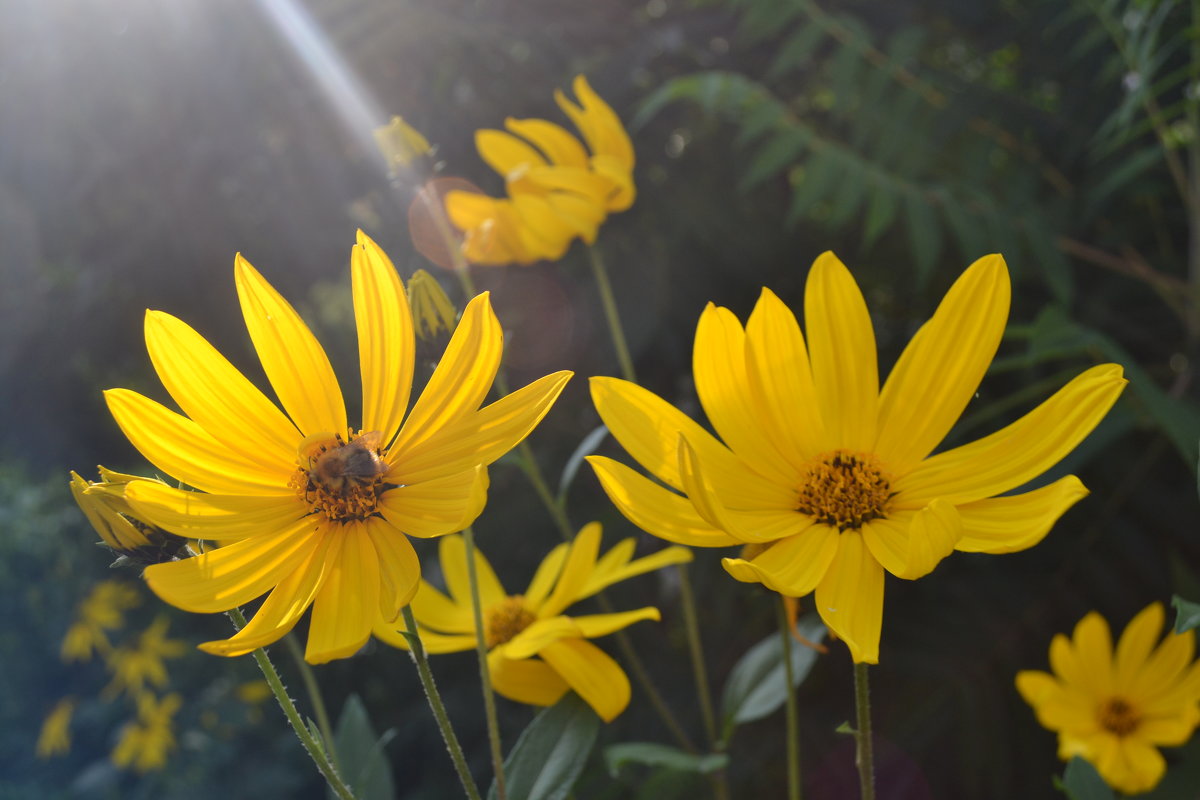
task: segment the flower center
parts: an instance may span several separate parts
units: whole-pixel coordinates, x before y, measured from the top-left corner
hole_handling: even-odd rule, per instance
[[[484,610],[484,632],[485,644],[489,649],[509,641],[536,621],[536,616],[525,607],[523,595],[512,595]]]
[[[382,460],[383,450],[379,447],[380,435],[376,432],[360,432],[343,438],[341,434],[319,434],[307,437],[299,446],[298,467],[288,485],[309,505],[311,513],[320,513],[332,521],[364,519],[374,513],[388,467]]]
[[[877,458],[870,454],[836,450],[815,457],[807,467],[798,491],[797,509],[823,523],[843,530],[860,528],[864,522],[886,516],[887,504],[891,496],[890,484]]]
[[[1107,700],[1101,707],[1099,711],[1099,719],[1101,726],[1118,736],[1125,736],[1131,734],[1140,726],[1141,716],[1131,704],[1121,697],[1114,697]]]

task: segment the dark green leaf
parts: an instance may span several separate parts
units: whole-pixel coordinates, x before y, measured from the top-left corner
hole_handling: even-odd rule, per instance
[[[1113,790],[1107,785],[1093,766],[1088,762],[1077,756],[1068,763],[1059,786],[1070,800],[1116,800]]]
[[[587,456],[593,453],[608,433],[607,427],[602,424],[586,435],[566,462],[559,480],[558,493],[559,499],[565,495],[584,460]]]
[[[924,197],[911,193],[905,199],[904,206],[908,232],[919,285],[926,285],[937,263],[941,250],[943,238],[940,223],[934,210]]]
[[[364,705],[357,695],[351,694],[346,701],[339,718],[334,735],[340,774],[359,800],[392,800],[395,796],[395,787],[384,749],[394,734],[392,730],[377,738]]]
[[[600,729],[600,719],[591,708],[573,692],[568,692],[557,704],[539,713],[522,733],[504,764],[508,797],[526,800],[561,800],[567,796],[583,768]],[[496,788],[493,782],[488,794],[488,800],[496,799]]]
[[[772,713],[785,702],[787,692],[780,633],[772,633],[749,649],[735,665],[725,685],[722,700],[722,728],[727,734],[738,724],[762,718]],[[789,637],[794,685],[799,685],[809,673],[816,661],[817,652]],[[800,634],[814,643],[820,643],[827,631],[815,613],[802,617],[797,626]]]
[[[729,758],[725,753],[693,754],[668,745],[645,742],[619,743],[605,748],[604,759],[611,777],[617,777],[622,766],[629,763],[665,768],[676,771],[709,774],[727,766]]]
[[[803,128],[782,128],[757,152],[745,174],[739,184],[739,190],[748,191],[768,179],[779,174],[794,164],[805,151],[811,137]]]
[[[1178,595],[1174,595],[1172,599],[1172,606],[1176,609],[1177,615],[1174,630],[1178,634],[1200,627],[1200,603],[1189,601],[1184,599]]]
[[[803,218],[811,218],[814,208],[836,187],[838,178],[841,173],[836,160],[827,150],[818,150],[806,164],[799,180],[794,187],[786,219],[786,224],[791,225]]]
[[[801,28],[787,40],[778,53],[767,73],[767,77],[771,79],[777,79],[790,72],[809,63],[816,48],[826,36],[825,30],[819,25],[811,24]]]
[[[895,193],[888,187],[879,186],[873,189],[870,196],[866,218],[863,247],[868,247],[882,234],[887,230],[894,220],[898,209],[898,201]]]

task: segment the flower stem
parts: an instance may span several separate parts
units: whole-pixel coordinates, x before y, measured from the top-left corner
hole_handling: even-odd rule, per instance
[[[780,628],[781,643],[786,686],[786,724],[788,792],[789,800],[800,800],[802,796],[797,705],[792,658],[792,638],[783,596],[780,594],[777,609],[777,616]]]
[[[875,800],[873,754],[873,745],[870,715],[868,665],[864,663],[855,663],[854,668],[854,676],[857,716],[857,724],[855,736],[857,746],[856,763],[859,771],[862,800]]]
[[[302,719],[295,705],[289,696],[276,669],[263,648],[259,648],[253,651],[253,655],[267,683],[280,705],[288,721],[315,765],[339,800],[354,800],[354,793],[342,780],[325,751],[323,744],[314,737]],[[246,626],[246,619],[239,609],[235,607],[227,612],[237,631]]]
[[[507,794],[503,764],[503,756],[494,695],[491,683],[487,647],[485,639],[475,553],[473,530],[469,525],[462,533],[466,549],[467,569],[476,636],[475,640],[484,702],[489,742],[495,778],[496,793],[498,800],[506,800]]]
[[[470,773],[461,747],[454,732],[429,667],[424,648],[417,633],[417,624],[409,606],[405,606],[402,611],[409,636],[410,654],[415,664],[428,701],[464,790],[469,800],[481,800],[479,791]]]
[[[707,737],[710,746],[716,746],[716,724],[710,696],[710,688],[704,660],[702,646],[693,593],[687,564],[679,564],[677,567],[680,583],[682,607],[690,655],[699,703]]]
[[[636,382],[633,364],[628,348],[605,265],[597,247],[591,246],[588,250],[595,280],[600,293],[601,301],[621,370],[622,376],[627,381]]]
[[[284,637],[285,642],[304,683],[312,705],[319,730],[324,741],[330,759],[336,769],[341,769],[335,742],[333,730],[316,678],[311,667],[304,658],[303,652],[294,636],[290,634]]]

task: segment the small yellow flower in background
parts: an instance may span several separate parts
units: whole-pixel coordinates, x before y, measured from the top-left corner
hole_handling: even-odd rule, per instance
[[[112,696],[124,690],[132,694],[139,694],[147,684],[160,688],[167,684],[167,674],[164,660],[181,657],[185,651],[184,641],[167,638],[168,619],[161,615],[139,636],[135,646],[117,648],[108,656],[108,665],[113,675],[112,681],[105,690],[105,694]]]
[[[708,304],[696,331],[693,366],[697,394],[719,439],[660,398],[633,383],[603,376],[591,379],[592,398],[602,419],[630,455],[669,489],[612,459],[596,455],[588,458],[611,500],[631,522],[664,539],[693,546],[770,545],[754,558],[724,558],[724,567],[736,580],[761,583],[784,596],[800,597],[815,591],[820,618],[847,644],[856,663],[878,663],[885,571],[909,580],[925,575],[954,550],[1003,554],[1033,546],[1087,490],[1073,475],[1019,495],[999,496],[1034,479],[1066,456],[1102,419],[1126,385],[1120,365],[1104,364],[1087,370],[1022,419],[983,439],[930,456],[973,397],[1001,340],[1009,309],[1010,283],[1004,259],[993,254],[974,263],[951,288],[933,316],[912,339],[880,391],[873,329],[862,294],[847,269],[832,253],[825,253],[812,265],[805,293],[806,343],[794,314],[766,288],[744,328],[730,310]]]
[[[448,336],[453,331],[456,321],[456,309],[436,279],[423,269],[415,272],[410,279],[407,286],[416,334],[419,340],[431,341]]]
[[[170,560],[183,553],[186,542],[138,518],[124,497],[124,490],[130,482],[147,479],[137,476],[120,473],[99,466],[100,482],[88,482],[72,470],[70,487],[75,500],[101,538],[119,557],[117,563],[131,562],[142,565]]]
[[[89,661],[95,652],[107,653],[111,648],[107,633],[121,627],[124,622],[124,612],[140,604],[140,595],[131,584],[116,580],[105,580],[97,584],[78,607],[76,620],[67,631],[61,646],[61,656],[64,661]]]
[[[627,538],[598,558],[602,526],[595,522],[583,527],[572,543],[558,545],[543,559],[524,594],[507,595],[487,560],[476,550],[476,568],[483,611],[484,640],[489,650],[488,663],[494,691],[513,700],[534,705],[552,705],[571,688],[608,722],[625,710],[630,698],[630,684],[619,664],[587,640],[621,630],[642,619],[659,620],[659,611],[651,606],[628,612],[570,617],[562,614],[569,606],[627,578],[693,559],[687,547],[668,547],[649,556],[630,561],[636,542]],[[430,653],[447,653],[476,648],[476,634],[468,579],[465,543],[459,535],[441,539],[439,553],[449,597],[423,580],[411,606],[420,628],[421,640]],[[375,635],[394,646],[408,647],[395,625],[379,623]]]
[[[1180,635],[1169,631],[1161,643],[1157,643],[1165,622],[1162,604],[1154,603],[1140,612],[1123,631],[1114,654],[1109,625],[1096,611],[1088,614],[1076,625],[1072,639],[1060,633],[1052,640],[1049,653],[1053,674],[1039,671],[1020,671],[1015,679],[1018,691],[1034,709],[1040,724],[1059,735],[1059,755],[1064,761],[1078,755],[1093,764],[1103,779],[1113,788],[1129,795],[1152,790],[1162,778],[1167,766],[1157,747],[1182,745],[1189,740],[1200,721],[1200,661],[1193,661],[1195,640],[1192,630]]]
[[[422,134],[396,114],[387,125],[376,128],[373,133],[377,145],[387,162],[390,171],[394,174],[401,168],[407,167],[417,158],[430,153],[432,149],[428,141]]]
[[[127,723],[117,744],[110,757],[118,767],[131,768],[141,774],[164,767],[169,753],[175,749],[176,743],[172,726],[172,718],[181,706],[182,700],[178,694],[173,693],[160,699],[149,693],[143,693],[137,697],[138,713],[136,721]]]
[[[363,401],[362,427],[350,428],[341,390],[325,352],[295,310],[239,255],[235,263],[235,282],[250,336],[283,412],[189,325],[164,312],[146,312],[146,342],[156,372],[184,415],[130,390],[112,389],[104,395],[119,427],[157,469],[201,491],[182,491],[154,481],[136,481],[125,487],[125,498],[137,515],[179,536],[214,541],[222,546],[197,556],[146,568],[145,581],[163,601],[200,614],[226,611],[270,592],[249,624],[230,639],[200,644],[205,652],[233,657],[277,641],[313,606],[305,659],[314,664],[352,655],[365,642],[381,609],[394,620],[416,591],[421,567],[407,536],[436,537],[461,530],[476,518],[486,502],[487,466],[522,440],[548,411],[572,373],[557,371],[483,408],[503,353],[503,334],[486,293],[470,301],[439,364],[408,416],[416,344],[410,307],[398,274],[383,251],[360,231],[351,259],[353,305],[358,329]]]
[[[636,196],[633,178],[635,155],[629,136],[612,108],[594,92],[583,75],[573,81],[578,105],[556,90],[555,100],[583,136],[584,143],[560,126],[543,119],[506,119],[506,131],[483,129],[476,133],[476,146],[483,160],[506,180],[506,198],[496,198],[465,191],[449,191],[444,202],[451,222],[464,233],[463,253],[469,262],[485,265],[524,264],[561,258],[576,237],[591,245],[608,213],[627,210]]]
[[[36,746],[36,755],[40,758],[44,759],[69,752],[71,740],[69,727],[76,703],[73,698],[68,697],[59,701],[44,720]]]
[[[240,701],[249,705],[257,705],[272,697],[273,693],[269,685],[265,680],[254,680],[239,684],[236,688],[236,696]]]

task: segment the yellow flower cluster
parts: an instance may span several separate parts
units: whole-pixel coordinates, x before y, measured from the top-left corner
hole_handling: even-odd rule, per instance
[[[181,697],[174,693],[158,698],[146,692],[137,696],[138,714],[136,720],[126,725],[112,754],[112,760],[117,766],[143,773],[164,767],[169,754],[176,746],[172,723],[172,718],[182,705]]]

